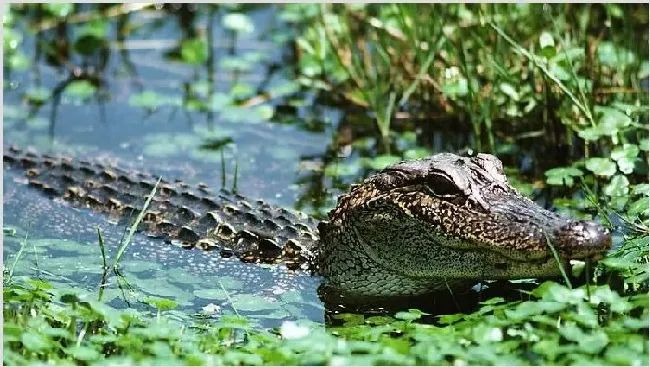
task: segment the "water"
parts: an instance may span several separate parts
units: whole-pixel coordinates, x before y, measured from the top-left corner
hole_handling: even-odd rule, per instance
[[[310,185],[297,183],[311,172],[301,168],[327,150],[336,112],[323,108],[310,108],[309,99],[289,101],[282,97],[247,108],[216,108],[212,111],[192,108],[193,99],[206,101],[211,106],[221,106],[245,89],[276,92],[278,88],[295,88],[290,71],[272,66],[282,62],[287,51],[284,43],[270,40],[286,31],[268,33],[264,28],[275,26],[274,6],[264,6],[248,13],[255,26],[254,32],[235,36],[220,26],[221,16],[214,16],[216,26],[208,29],[209,20],[202,11],[195,13],[196,22],[183,28],[178,27],[179,14],[160,11],[141,11],[108,20],[107,40],[111,42],[120,21],[140,26],[125,38],[126,51],[111,46],[106,57],[84,59],[75,55],[66,62],[87,71],[106,63],[98,75],[102,83],[97,93],[83,94],[83,82],[61,93],[59,101],[51,97],[42,104],[27,104],[24,97],[42,91],[52,94],[73,79],[67,66],[51,66],[43,56],[42,41],[58,37],[53,29],[37,35],[25,31],[19,51],[35,63],[27,69],[14,69],[5,72],[4,105],[4,145],[35,146],[40,152],[66,152],[78,157],[116,161],[121,165],[158,173],[170,179],[181,178],[193,183],[204,182],[214,188],[235,186],[240,193],[286,207],[301,206],[309,211],[321,211],[328,203],[310,198]],[[282,320],[305,319],[324,322],[324,306],[317,296],[318,278],[305,273],[295,274],[280,266],[266,267],[242,263],[234,259],[222,259],[215,253],[184,249],[138,234],[119,265],[124,279],[110,276],[102,298],[117,307],[143,307],[138,301],[149,295],[173,300],[187,313],[214,312],[215,305],[221,309],[216,314],[240,312],[265,326],[277,326]],[[98,244],[97,227],[102,230],[111,261],[125,228],[108,222],[108,218],[86,210],[74,209],[15,183],[16,174],[4,172],[4,226],[16,235],[4,235],[4,263],[12,265],[23,239],[27,236],[27,246],[14,274],[44,277],[62,287],[71,287],[93,293],[101,282],[102,262]],[[165,54],[176,47],[183,33],[195,27],[213,33],[213,66],[190,66],[166,59]],[[222,66],[238,58],[252,60],[249,68],[235,72]],[[86,25],[67,25],[70,43]],[[155,107],[137,102],[146,99],[146,93],[155,93]],[[24,30],[33,22],[26,16],[17,22],[16,28]],[[229,141],[222,149],[207,149]],[[268,112],[278,106],[272,118]],[[318,195],[325,196],[324,188]]]

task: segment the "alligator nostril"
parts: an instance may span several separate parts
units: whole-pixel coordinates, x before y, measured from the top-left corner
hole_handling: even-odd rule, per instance
[[[572,252],[579,253],[584,250],[589,251],[608,251],[611,247],[611,235],[609,231],[598,223],[594,221],[580,220],[582,221],[570,221],[555,232],[561,247]]]

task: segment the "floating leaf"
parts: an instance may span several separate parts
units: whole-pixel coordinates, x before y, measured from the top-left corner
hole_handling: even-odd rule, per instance
[[[151,306],[161,310],[165,310],[170,309],[177,307],[178,303],[172,300],[167,299],[158,297],[149,296],[144,298],[143,297],[142,302],[143,302],[150,305]]]
[[[65,94],[72,97],[76,97],[85,99],[91,97],[95,93],[97,89],[95,85],[90,82],[86,80],[76,80],[67,85],[65,89]]]
[[[238,32],[247,33],[251,33],[255,30],[254,25],[248,16],[244,14],[238,13],[231,13],[227,14],[223,17],[222,24],[225,28]]]
[[[240,311],[257,311],[264,310],[275,309],[279,307],[278,303],[268,301],[268,300],[261,296],[248,294],[236,294],[231,297],[234,308]]]
[[[182,61],[188,64],[193,65],[198,65],[203,63],[207,60],[208,54],[208,49],[206,41],[201,39],[186,39],[181,44],[181,57]]]
[[[227,299],[227,294],[223,289],[219,288],[214,288],[210,289],[202,289],[194,290],[193,293],[196,296],[205,299],[218,301],[222,301]]]
[[[145,91],[138,94],[134,94],[130,96],[128,103],[133,106],[144,107],[150,109],[154,109],[164,104],[166,99],[164,96],[152,91]]]

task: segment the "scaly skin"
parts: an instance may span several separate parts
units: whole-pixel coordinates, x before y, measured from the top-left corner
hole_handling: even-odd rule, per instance
[[[184,246],[219,250],[223,256],[237,256],[245,262],[284,263],[291,269],[308,269],[325,277],[324,285],[345,294],[360,296],[389,296],[422,294],[440,289],[470,285],[480,280],[560,276],[559,266],[571,259],[595,259],[611,248],[611,237],[608,231],[593,221],[573,221],[546,210],[521,195],[508,184],[499,160],[488,154],[466,157],[443,153],[418,160],[398,163],[373,175],[341,197],[329,220],[316,226],[316,220],[258,201],[250,202],[241,196],[225,191],[214,193],[203,185],[191,187],[180,181],[162,181],[140,228],[147,234],[181,242]],[[70,158],[45,156],[11,147],[4,154],[5,165],[25,171],[23,181],[56,198],[60,198],[75,206],[103,212],[114,218],[134,217],[157,180],[154,176],[95,163],[76,161]],[[551,246],[558,252],[560,264],[554,258]]]

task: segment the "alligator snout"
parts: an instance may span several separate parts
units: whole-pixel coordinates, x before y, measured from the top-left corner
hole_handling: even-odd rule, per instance
[[[594,258],[611,249],[611,235],[610,231],[594,221],[581,220],[577,221],[569,221],[554,232],[556,248],[566,255],[570,258],[575,259]]]

